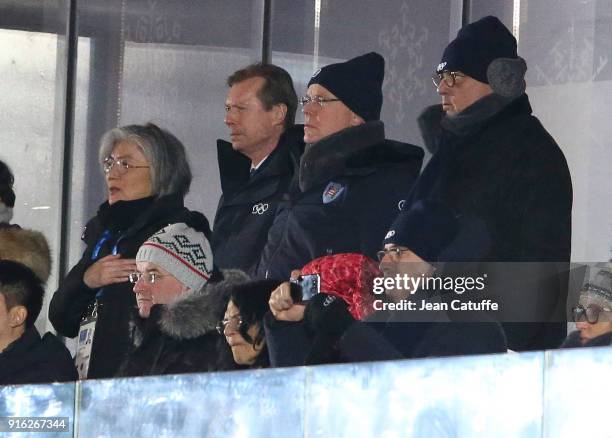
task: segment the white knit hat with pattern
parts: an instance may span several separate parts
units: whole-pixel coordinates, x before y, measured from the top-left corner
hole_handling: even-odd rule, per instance
[[[183,223],[176,223],[167,226],[158,231],[142,244],[136,256],[136,262],[151,262],[168,272],[186,286],[193,290],[199,290],[208,282],[213,270],[213,254],[209,243],[204,233],[199,232]]]

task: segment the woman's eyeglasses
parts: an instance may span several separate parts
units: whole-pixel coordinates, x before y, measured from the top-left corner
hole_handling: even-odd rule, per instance
[[[243,326],[244,322],[241,316],[237,315],[229,318],[225,318],[217,323],[216,328],[219,334],[224,335],[225,327],[231,324],[230,328],[232,328],[239,331]]]
[[[115,165],[119,175],[124,175],[129,169],[138,168],[148,168],[151,166],[134,165],[130,164],[127,159],[121,158],[123,159],[116,159],[111,156],[108,156],[103,160],[102,165],[103,170],[105,174],[109,174]]]
[[[603,313],[611,312],[612,310],[608,309],[595,305],[589,305],[586,307],[579,305],[572,309],[573,320],[576,322],[580,322],[585,320],[591,324],[596,324],[599,320],[600,315]]]

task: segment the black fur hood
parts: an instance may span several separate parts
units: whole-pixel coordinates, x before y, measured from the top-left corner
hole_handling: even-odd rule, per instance
[[[222,270],[224,279],[219,282],[205,285],[201,290],[181,296],[174,302],[162,307],[159,316],[158,324],[162,333],[176,339],[193,339],[214,331],[217,324],[225,309],[223,307],[224,302],[223,297],[228,287],[248,281],[249,277],[244,272],[237,270]]]

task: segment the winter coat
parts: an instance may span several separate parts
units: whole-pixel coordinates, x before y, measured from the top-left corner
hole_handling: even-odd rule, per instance
[[[5,350],[0,353],[0,385],[27,384],[60,382],[77,380],[78,376],[72,359],[68,350],[58,338],[50,333],[46,333],[42,338],[34,326],[25,331],[21,337],[9,345]]]
[[[225,290],[233,284],[247,281],[248,277],[240,271],[224,271],[224,279],[217,283],[209,283],[197,292],[184,294],[168,305],[154,305],[148,318],[133,317],[132,349],[120,368],[118,376],[136,376],[186,373],[236,369],[225,340],[216,330],[216,325],[223,317],[225,309],[223,297]]]
[[[132,287],[128,281],[109,285],[100,289],[91,289],[85,285],[83,279],[85,271],[96,261],[105,256],[115,252],[125,258],[134,258],[141,244],[154,233],[168,224],[183,222],[210,236],[210,230],[206,218],[198,212],[191,212],[184,207],[182,198],[176,195],[167,195],[149,202],[138,200],[120,204],[121,200],[109,208],[107,202],[102,205],[97,215],[87,225],[82,237],[87,246],[80,261],[72,268],[52,298],[49,310],[49,317],[58,333],[71,338],[77,336],[81,320],[96,301],[98,305],[97,313],[98,317],[93,341],[88,374],[88,378],[101,378],[114,376],[131,343],[128,324],[136,302]],[[120,208],[135,210],[120,213],[122,225],[116,224],[118,218],[109,213]],[[110,232],[108,239],[104,239],[106,232]]]
[[[570,333],[567,338],[559,348],[570,348],[593,347],[608,346],[612,346],[612,332],[605,333],[588,341],[584,344],[581,343],[580,338],[580,331],[577,330]]]
[[[405,316],[412,317],[400,311],[376,312],[364,321],[353,321],[344,323],[341,330],[314,331],[304,322],[297,323],[278,321],[269,313],[264,320],[264,324],[271,365],[275,367],[282,366],[295,366],[314,363],[356,362],[478,354],[503,353],[507,351],[506,337],[500,324],[481,314],[474,316],[472,321],[456,321],[449,319],[449,314],[442,312],[421,321],[407,321]],[[339,315],[329,315],[330,319],[326,325],[333,325],[340,319]]]
[[[9,225],[4,223],[0,223],[0,260],[12,260],[23,264],[31,269],[44,284],[47,281],[50,274],[51,266],[51,253],[46,239],[42,233],[33,230],[23,229],[16,225]]]
[[[249,175],[251,164],[250,159],[232,148],[231,144],[222,140],[217,141],[218,158],[222,192],[215,217],[213,229],[212,247],[217,266],[222,269],[236,268],[249,273],[257,263],[267,239],[268,230],[272,224],[279,201],[288,190],[290,182],[297,167],[304,147],[302,126],[297,126],[288,130],[281,136],[277,147],[251,176]]]
[[[495,114],[470,124],[459,125],[461,121],[481,110],[497,97],[493,94],[480,100],[454,118],[444,117],[441,106],[437,105],[425,110],[419,121],[423,136],[429,149],[436,151],[417,181],[407,201],[407,206],[418,200],[428,199],[444,202],[462,216],[484,222],[490,247],[478,259],[485,262],[505,262],[496,266],[489,264],[490,290],[502,301],[507,313],[500,320],[513,322],[504,324],[510,348],[518,351],[534,349],[555,348],[565,336],[564,314],[567,279],[561,273],[570,257],[571,234],[572,187],[569,170],[563,153],[532,112],[527,95],[523,95],[505,106]],[[523,313],[528,308],[539,313],[528,316]]]
[[[256,273],[257,278],[287,279],[293,269],[298,269],[319,256],[341,253],[356,252],[374,258],[391,223],[399,211],[398,202],[405,198],[418,174],[422,163],[423,151],[419,147],[385,139],[383,122],[376,121],[345,129],[308,146],[301,158],[299,172],[295,176],[285,200],[281,203],[268,236]]]

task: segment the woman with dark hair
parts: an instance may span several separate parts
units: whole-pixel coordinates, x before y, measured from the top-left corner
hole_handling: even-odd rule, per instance
[[[101,205],[96,216],[88,222],[82,237],[87,246],[80,260],[61,283],[50,304],[49,317],[58,333],[71,338],[78,335],[77,360],[81,377],[97,378],[114,376],[130,345],[128,322],[136,303],[128,275],[136,270],[135,256],[142,243],[156,231],[169,224],[182,222],[211,238],[208,222],[200,213],[192,212],[185,208],[183,202],[191,183],[191,173],[184,146],[174,135],[150,123],[146,125],[133,125],[112,129],[102,137],[98,158],[107,188],[107,201]]]
[[[264,315],[268,312],[268,302],[272,291],[278,287],[280,282],[273,280],[260,280],[244,283],[233,287],[228,294],[228,303],[223,320],[219,322],[217,329],[225,338],[231,349],[233,358],[236,363],[251,368],[265,368],[269,366],[269,360],[262,323]]]

